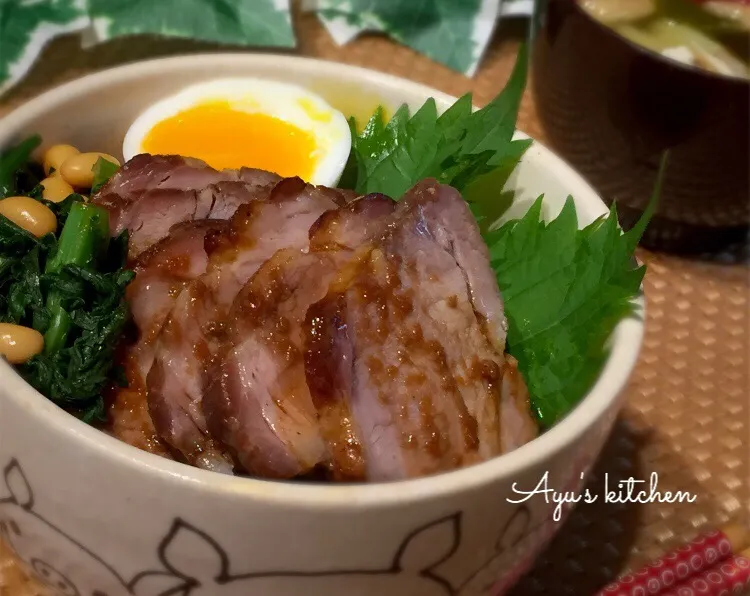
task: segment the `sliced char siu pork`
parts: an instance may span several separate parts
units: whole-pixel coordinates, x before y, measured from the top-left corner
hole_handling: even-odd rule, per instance
[[[130,354],[136,354],[137,371],[144,383],[153,361],[154,343],[170,313],[180,292],[187,284],[205,273],[208,265],[208,256],[205,250],[205,239],[208,234],[217,233],[227,228],[227,220],[194,220],[174,225],[167,236],[142,253],[134,264],[135,279],[129,284],[126,293],[134,322],[139,332],[139,339]]]
[[[203,245],[206,234],[213,230],[218,230],[227,225],[226,221],[196,220],[175,225],[166,237],[141,254],[133,266],[135,277],[127,288],[126,297],[130,305],[130,311],[138,331],[138,338],[135,344],[128,346],[122,359],[129,386],[115,389],[112,394],[110,412],[113,423],[112,431],[114,435],[145,450],[167,457],[169,452],[159,438],[148,411],[146,396],[146,377],[154,358],[154,344],[181,288],[191,280],[205,272],[208,259]]]
[[[191,280],[205,272],[208,259],[204,249],[204,238],[208,232],[218,230],[227,225],[227,221],[215,220],[197,220],[178,224],[170,230],[169,235],[140,255],[133,267],[136,276],[127,288],[126,297],[129,303],[132,317],[139,333],[136,343],[128,347],[123,360],[129,387],[114,390],[110,410],[114,422],[113,431],[115,435],[146,450],[165,456],[169,453],[160,440],[149,415],[146,396],[146,376],[151,367],[154,354],[154,343],[181,289]]]
[[[316,464],[328,468],[330,477],[340,480],[390,480],[438,472],[484,460],[523,444],[535,436],[536,426],[530,417],[526,389],[512,359],[504,357],[505,325],[502,303],[491,271],[486,248],[466,204],[456,191],[428,180],[409,191],[399,206],[383,196],[369,196],[322,215],[310,230],[310,251],[281,250],[260,267],[235,298],[227,323],[228,335],[218,352],[202,402],[210,433],[225,444],[248,473],[268,477],[291,477],[309,472]]]
[[[527,427],[505,437],[499,409],[516,406],[513,384],[508,384],[508,403],[500,406],[504,375],[509,366],[504,356],[505,327],[502,302],[489,265],[488,253],[472,215],[458,192],[431,179],[417,184],[401,201],[385,236],[331,284],[327,295],[309,308],[304,326],[306,377],[319,420],[320,432],[331,448],[330,470],[334,478],[377,481],[394,480],[434,473],[486,460],[534,437]],[[527,406],[518,416],[531,421]]]
[[[181,292],[156,342],[154,362],[147,377],[149,410],[159,435],[190,463],[209,469],[223,468],[230,465],[216,442],[208,433],[201,405],[203,394],[208,384],[207,370],[226,336],[225,320],[234,299],[242,287],[269,258],[281,249],[302,250],[308,247],[309,228],[322,213],[344,204],[340,193],[308,185],[298,178],[287,178],[267,191],[265,199],[243,204],[232,217],[226,230],[205,238],[209,259],[206,273],[188,284]]]
[[[366,242],[383,234],[395,207],[393,200],[381,195],[368,195],[334,211],[328,211],[319,218],[310,231],[310,251],[305,253],[295,249],[281,250],[263,264],[242,289],[234,301],[227,324],[229,335],[210,375],[211,382],[203,398],[203,407],[211,433],[229,447],[246,471],[260,476],[289,478],[309,472],[317,465],[328,463],[328,448],[346,449],[346,445],[327,446],[321,436],[305,373],[303,324],[309,306],[326,295],[330,283],[357,258],[357,252]]]
[[[110,232],[113,237],[127,229],[129,233],[129,257],[132,261],[142,252],[166,236],[175,224],[196,219],[228,219],[241,204],[254,200],[265,193],[281,179],[278,175],[261,170],[249,169],[217,171],[200,160],[175,156],[154,156],[142,154],[127,162],[97,193],[92,202],[107,208],[110,214]]]
[[[369,195],[355,201],[353,192],[311,186],[296,178],[281,179],[272,173],[249,169],[217,171],[198,160],[173,156],[140,155],[126,163],[92,200],[110,210],[112,235],[130,231],[129,259],[137,275],[126,293],[140,337],[125,357],[131,387],[116,393],[114,434],[151,451],[175,457],[202,468],[231,474],[237,468],[262,477],[291,478],[322,467],[332,480],[395,480],[455,469],[509,451],[532,439],[538,431],[529,411],[527,391],[514,359],[505,355],[506,321],[485,245],[469,209],[457,191],[428,179],[414,186],[398,204],[383,196]]]
[[[200,159],[171,155],[153,155],[144,153],[135,156],[124,164],[99,191],[98,197],[110,195],[120,198],[112,205],[125,207],[143,192],[157,189],[199,190],[222,180],[238,180],[238,173],[234,171],[221,172],[212,168]]]

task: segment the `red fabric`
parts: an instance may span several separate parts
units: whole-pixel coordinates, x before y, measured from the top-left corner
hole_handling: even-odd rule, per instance
[[[692,578],[683,584],[679,584],[674,590],[659,596],[725,596],[747,594],[746,589],[750,587],[750,559],[740,556],[735,556],[722,562],[696,577]]]
[[[720,531],[714,531],[697,537],[687,544],[661,557],[635,573],[626,575],[600,592],[596,596],[648,596],[654,594],[660,594],[667,589],[672,589],[700,573],[732,555],[731,545],[727,537]],[[713,591],[707,593],[713,595]]]

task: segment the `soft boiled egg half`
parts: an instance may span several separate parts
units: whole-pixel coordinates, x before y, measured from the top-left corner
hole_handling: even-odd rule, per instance
[[[335,186],[338,182],[348,158],[351,146],[350,130],[345,117],[319,96],[297,85],[255,78],[226,78],[193,85],[154,104],[139,115],[126,134],[123,146],[124,159],[128,160],[140,153],[159,154],[174,154],[201,159],[216,169],[251,167],[274,172],[283,177],[297,176],[312,184]]]

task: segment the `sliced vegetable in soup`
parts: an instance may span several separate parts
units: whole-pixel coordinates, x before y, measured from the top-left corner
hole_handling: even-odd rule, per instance
[[[593,17],[635,43],[677,61],[719,74],[746,78],[750,76],[750,2],[746,0],[579,0],[581,6]]]

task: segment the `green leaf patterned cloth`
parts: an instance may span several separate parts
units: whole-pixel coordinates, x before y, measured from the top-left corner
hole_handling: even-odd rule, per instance
[[[319,17],[336,42],[340,44],[346,43],[361,33],[369,31],[381,32],[431,58],[469,76],[473,75],[490,40],[498,16],[528,16],[532,13],[534,0],[312,0],[307,7],[317,10]]]
[[[85,0],[0,0],[0,94],[17,81],[28,71],[47,42],[59,35],[84,29],[88,26],[89,22]]]
[[[16,83],[29,69],[46,44],[55,37],[67,33],[83,31],[87,41],[100,42],[126,35],[151,34],[257,47],[294,47],[296,43],[291,21],[290,0],[0,0],[0,94]]]
[[[31,67],[46,44],[55,37],[66,33],[83,32],[82,40],[86,45],[128,35],[149,34],[255,47],[294,47],[296,43],[291,17],[290,0],[0,0],[0,94],[19,81]],[[364,31],[380,32],[452,68],[472,76],[490,39],[498,16],[530,16],[535,0],[299,0],[307,10],[315,10],[336,42],[343,45]]]
[[[231,44],[247,45],[293,47],[296,41],[292,29],[289,1],[257,0],[88,0],[90,13],[97,39],[101,41],[124,35],[143,34],[155,34]]]

